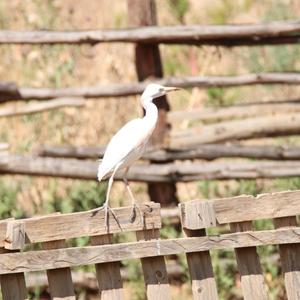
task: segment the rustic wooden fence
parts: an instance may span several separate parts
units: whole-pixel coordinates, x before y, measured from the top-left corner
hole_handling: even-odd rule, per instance
[[[280,260],[285,283],[287,298],[295,300],[300,298],[300,230],[297,226],[296,216],[300,214],[300,190],[277,193],[260,195],[256,197],[243,195],[238,197],[212,200],[194,200],[179,205],[182,227],[186,237],[171,239],[160,239],[159,231],[161,227],[160,205],[153,203],[141,204],[141,211],[132,224],[129,219],[131,207],[113,209],[119,219],[123,232],[132,231],[136,233],[137,242],[113,243],[113,235],[122,232],[113,217],[109,219],[109,232],[104,230],[104,212],[97,210],[67,214],[55,214],[19,220],[8,219],[0,222],[1,249],[0,262],[1,287],[4,300],[22,300],[27,298],[26,286],[24,272],[47,270],[47,276],[51,294],[54,299],[75,299],[75,295],[70,268],[86,265],[95,264],[96,273],[101,299],[124,299],[123,287],[120,271],[120,262],[129,259],[140,259],[144,276],[147,299],[171,299],[171,295],[165,261],[165,256],[186,253],[194,299],[209,300],[218,299],[218,290],[215,279],[209,250],[234,249],[238,268],[240,274],[242,291],[244,299],[268,299],[267,291],[256,246],[279,245]],[[252,222],[261,219],[273,219],[274,229],[257,231],[252,227]],[[68,247],[68,239],[90,236],[90,246],[80,247]],[[224,230],[224,224],[229,224],[227,232],[216,235],[206,234],[205,229],[221,226]],[[42,249],[38,250],[37,243]]]
[[[93,45],[97,43],[131,43],[135,45],[135,65],[139,82],[114,84],[84,87],[56,88],[42,88],[21,87],[14,83],[1,82],[0,87],[0,102],[38,100],[38,103],[29,103],[22,107],[11,107],[0,109],[0,116],[9,116],[39,112],[66,106],[83,106],[86,99],[100,100],[104,98],[141,94],[149,78],[165,85],[173,85],[185,88],[234,87],[262,84],[266,85],[275,84],[300,85],[300,75],[296,72],[247,74],[232,76],[212,76],[164,78],[162,63],[158,46],[162,44],[203,45],[229,47],[298,44],[300,33],[300,21],[288,21],[259,24],[229,25],[201,25],[157,26],[155,0],[127,0],[129,28],[117,29],[103,29],[84,31],[20,31],[4,30],[0,31],[0,45],[5,44],[86,44]],[[151,199],[163,203],[176,202],[175,182],[205,179],[254,178],[266,177],[271,178],[278,176],[287,177],[300,175],[300,147],[251,146],[223,145],[216,144],[260,137],[300,134],[299,98],[274,102],[262,103],[258,98],[256,103],[243,106],[239,105],[227,108],[201,110],[190,112],[185,111],[169,112],[168,100],[159,101],[159,125],[153,139],[154,148],[143,157],[152,163],[151,168],[142,165],[132,169],[129,174],[129,179],[137,181],[148,182]],[[84,162],[78,159],[87,158],[94,158],[103,153],[103,149],[76,146],[70,147],[45,147],[30,156],[9,154],[0,156],[0,173],[5,174],[41,175],[85,179],[95,179],[96,163]],[[221,163],[209,162],[197,165],[180,166],[170,162],[177,160],[203,159],[210,160],[221,157],[257,158],[273,160],[261,163],[247,161],[235,168]],[[169,123],[181,119],[199,120],[205,124],[182,130],[169,130]],[[231,120],[234,118],[242,118],[246,120]],[[282,160],[296,160],[291,163]]]

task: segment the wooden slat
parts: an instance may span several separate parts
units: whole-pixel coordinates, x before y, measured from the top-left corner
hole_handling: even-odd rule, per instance
[[[187,202],[181,204],[182,224],[183,227],[192,230],[216,226],[216,223],[223,224],[235,222],[239,222],[278,217],[293,216],[300,214],[300,191],[288,191],[286,192],[272,193],[259,195],[256,197],[244,195],[243,196],[205,201],[196,200]]]
[[[98,284],[101,297],[102,300],[120,300],[124,299],[123,286],[120,269],[120,262],[108,262],[110,263],[95,264]],[[113,240],[113,236],[111,235],[96,236],[92,237],[91,240],[92,245],[97,245],[112,244]]]
[[[25,226],[26,243],[33,243],[57,240],[66,239],[84,236],[90,236],[107,234],[104,224],[104,210],[99,211],[90,211],[66,214],[58,214],[32,218],[28,219],[14,221],[15,223],[24,222]],[[141,230],[145,228],[161,228],[160,207],[161,205],[149,202],[149,204],[140,205],[140,207],[142,214],[137,214],[137,217],[132,224],[129,217],[132,209],[132,207],[127,207],[115,208],[114,211],[122,228],[121,230],[113,217],[109,219],[110,224],[109,225],[110,233],[114,233],[122,231],[132,231]],[[6,235],[6,223],[0,223],[0,241],[4,242]]]
[[[52,299],[56,299],[75,300],[74,286],[73,285],[70,268],[66,267],[57,269],[47,270],[47,275]],[[42,246],[44,250],[48,250],[64,248],[66,246],[64,240],[57,240],[59,241],[43,242]]]
[[[151,230],[140,231],[136,233],[138,241],[152,241],[155,243],[157,252],[153,257],[149,257],[141,258],[143,272],[146,288],[147,300],[166,300],[171,299],[171,293],[169,284],[168,280],[168,276],[164,257],[160,255],[160,250],[159,229],[155,229]]]
[[[196,300],[207,300],[205,299],[213,300],[217,300],[218,296],[216,284],[213,271],[211,259],[209,251],[203,251],[201,252],[195,252],[186,254],[188,265],[190,275],[192,283],[193,298]],[[186,229],[185,232],[187,236],[191,237],[202,236],[206,236],[205,229],[191,231]]]
[[[266,287],[264,283],[264,279],[258,255],[255,247],[249,247],[245,248],[239,248],[235,249],[235,253],[237,261],[238,267],[239,272],[241,277],[241,282],[243,294],[245,300],[266,300],[268,299]],[[252,231],[252,221],[246,221],[248,222],[231,223],[230,226],[232,232]]]
[[[39,271],[47,269],[52,269],[64,267],[72,267],[80,265],[85,265],[125,260],[126,259],[137,259],[156,256],[162,256],[210,250],[258,246],[267,245],[300,243],[300,228],[294,228],[236,233],[225,234],[218,236],[194,237],[163,240],[154,240],[98,246],[76,247],[63,249],[35,251],[0,255],[0,274],[24,272],[25,271]]]
[[[25,280],[24,273],[16,273],[14,274],[8,274],[2,275],[0,276],[1,288],[2,296],[3,300],[23,300],[28,299]],[[0,256],[4,254],[5,253],[11,253],[10,251],[3,248],[0,248]]]
[[[290,244],[288,245],[279,245],[279,249],[284,276],[286,293],[289,300],[296,300],[300,299],[300,244]],[[274,219],[275,228],[291,227],[297,226],[297,222],[296,217],[285,217],[279,218]]]

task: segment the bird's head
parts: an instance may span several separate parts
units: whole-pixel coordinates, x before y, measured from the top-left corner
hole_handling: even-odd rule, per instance
[[[175,91],[180,89],[176,87],[166,87],[158,84],[150,83],[152,84],[147,85],[141,97],[143,105],[147,103],[148,102],[152,102],[153,99],[163,96],[172,91]]]

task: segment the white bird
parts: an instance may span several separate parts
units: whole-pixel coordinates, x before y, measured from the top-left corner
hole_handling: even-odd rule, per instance
[[[132,222],[135,215],[136,203],[127,180],[127,175],[129,167],[142,156],[146,145],[155,128],[158,118],[158,107],[153,103],[153,99],[163,96],[172,91],[178,90],[180,88],[172,87],[165,87],[158,84],[149,84],[144,91],[141,97],[141,103],[145,111],[145,116],[142,118],[134,119],[126,124],[113,136],[108,145],[104,154],[103,160],[100,161],[97,177],[99,182],[110,175],[108,186],[105,203],[101,208],[105,210],[105,225],[108,230],[108,210],[110,210],[114,218],[118,221],[115,215],[108,205],[109,197],[114,177],[117,171],[121,169],[125,169],[123,180],[132,202],[133,209],[131,218]]]

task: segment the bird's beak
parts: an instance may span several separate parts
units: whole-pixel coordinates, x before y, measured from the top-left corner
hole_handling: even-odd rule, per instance
[[[164,91],[167,93],[171,92],[172,91],[180,90],[182,88],[174,87],[164,87]]]

